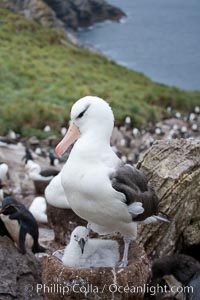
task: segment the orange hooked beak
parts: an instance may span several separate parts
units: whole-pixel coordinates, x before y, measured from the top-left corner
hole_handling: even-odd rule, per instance
[[[56,147],[55,150],[55,152],[57,156],[61,156],[69,147],[69,146],[77,140],[80,135],[80,132],[78,128],[75,124],[71,122],[70,126],[65,136],[64,137]]]

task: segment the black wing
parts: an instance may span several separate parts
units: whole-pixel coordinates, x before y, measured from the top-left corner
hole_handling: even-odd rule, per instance
[[[126,197],[126,203],[128,206],[135,202],[141,202],[144,209],[144,212],[136,217],[132,217],[134,221],[142,221],[151,216],[156,214],[158,210],[158,199],[154,190],[149,184],[147,179],[143,173],[139,170],[131,166],[126,164],[121,166],[111,175],[111,179],[113,188],[119,192],[124,193]]]

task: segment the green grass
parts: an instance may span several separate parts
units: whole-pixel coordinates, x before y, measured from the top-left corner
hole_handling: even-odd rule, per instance
[[[120,123],[126,115],[132,115],[135,126],[144,126],[150,121],[154,122],[166,116],[166,107],[170,105],[181,110],[191,109],[196,105],[200,105],[200,92],[189,92],[159,84],[153,82],[142,74],[129,70],[114,63],[99,55],[94,54],[86,50],[74,46],[68,41],[63,33],[42,26],[34,21],[26,20],[22,17],[5,10],[0,10],[0,134],[5,134],[10,128],[27,135],[29,128],[32,133],[32,128],[39,129],[43,128],[45,124],[51,125],[53,130],[57,130],[62,125],[66,123],[69,118],[71,105],[78,99],[87,95],[95,95],[103,98],[109,102],[113,108],[117,124]],[[63,40],[67,41],[65,46]]]

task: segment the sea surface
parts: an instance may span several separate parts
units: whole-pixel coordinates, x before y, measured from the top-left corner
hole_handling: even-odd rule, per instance
[[[143,73],[154,81],[170,85],[189,90],[200,90],[200,0],[108,0],[108,2],[119,7],[126,13],[127,17],[122,19],[119,23],[107,21],[103,23],[99,23],[89,28],[79,30],[78,35],[78,39],[86,45],[91,46],[114,60],[118,63],[132,69]]]

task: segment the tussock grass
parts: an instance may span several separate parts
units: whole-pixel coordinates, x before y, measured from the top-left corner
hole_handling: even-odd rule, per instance
[[[71,105],[79,98],[88,95],[96,95],[105,99],[112,105],[116,119],[116,123],[120,124],[126,115],[133,116],[134,126],[145,126],[149,121],[154,122],[166,115],[166,107],[170,105],[181,110],[191,110],[196,104],[200,105],[200,92],[193,92],[185,91],[159,84],[153,82],[141,73],[131,71],[110,61],[106,58],[88,51],[71,45],[70,41],[66,41],[65,46],[62,41],[67,39],[63,33],[44,27],[32,20],[26,20],[22,17],[5,10],[0,9],[0,117],[0,134],[6,133],[9,129],[13,129],[23,134],[28,134],[29,128],[32,133],[34,128],[36,133],[47,124],[51,125],[54,131],[66,123],[69,118]]]

